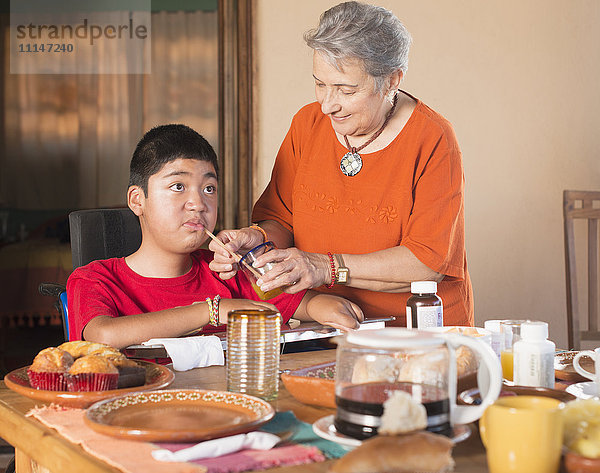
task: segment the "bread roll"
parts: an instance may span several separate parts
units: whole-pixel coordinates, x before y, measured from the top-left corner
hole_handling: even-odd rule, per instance
[[[364,441],[361,446],[351,451],[334,463],[330,469],[330,473],[423,473],[443,473],[453,471],[454,463],[451,454],[452,442],[446,437],[428,432],[417,432],[411,434],[396,436],[376,436]]]
[[[400,371],[398,381],[407,381],[426,384],[444,384],[444,380],[447,375],[447,366],[445,348],[441,349],[437,349],[425,354],[412,356],[404,363]],[[477,358],[469,348],[461,345],[455,350],[457,377],[459,378],[469,373],[476,371],[478,366]]]
[[[359,358],[356,362],[353,369],[352,380],[352,384],[360,384],[372,382],[387,382],[391,383],[396,382],[401,364],[401,360],[390,357],[373,357],[366,355]]]

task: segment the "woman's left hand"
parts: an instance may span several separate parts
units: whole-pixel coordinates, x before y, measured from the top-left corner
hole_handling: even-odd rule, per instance
[[[264,292],[280,287],[287,293],[294,294],[306,289],[314,288],[331,282],[331,268],[329,258],[325,255],[305,252],[293,247],[285,249],[276,249],[268,252],[258,258],[254,266],[260,267],[269,262],[273,264],[273,268],[259,279],[258,284]]]
[[[309,316],[314,320],[322,324],[346,331],[357,329],[359,325],[364,319],[364,314],[358,305],[341,297],[328,294],[317,294],[309,300],[306,309]]]

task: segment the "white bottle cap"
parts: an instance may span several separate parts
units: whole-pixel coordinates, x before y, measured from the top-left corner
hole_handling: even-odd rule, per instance
[[[437,282],[433,281],[416,281],[411,283],[411,293],[416,294],[435,294],[437,291]]]
[[[484,322],[484,328],[489,331],[493,333],[501,332],[501,325],[502,320],[496,319],[494,320],[488,320]]]
[[[520,335],[523,340],[544,340],[548,338],[548,325],[546,322],[536,321],[529,321],[531,322],[526,322],[521,325]]]

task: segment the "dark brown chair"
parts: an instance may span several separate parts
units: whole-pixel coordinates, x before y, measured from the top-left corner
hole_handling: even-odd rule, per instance
[[[568,342],[570,349],[579,350],[581,346],[581,341],[594,340],[600,340],[600,333],[598,329],[599,309],[599,282],[598,273],[599,265],[598,261],[600,206],[600,191],[580,191],[564,190],[563,197],[564,232],[567,306]],[[578,299],[577,270],[575,250],[578,245],[583,249],[583,244],[576,245],[574,219],[583,219],[587,221],[587,329],[582,329],[579,324],[586,317],[580,313]]]
[[[94,260],[128,256],[137,250],[141,243],[141,229],[138,217],[128,208],[110,208],[106,209],[91,209],[74,211],[69,214],[70,235],[73,270]],[[66,286],[52,283],[41,283],[38,289],[41,294],[56,297],[56,307],[62,318],[65,340],[69,341],[69,324],[66,291]]]

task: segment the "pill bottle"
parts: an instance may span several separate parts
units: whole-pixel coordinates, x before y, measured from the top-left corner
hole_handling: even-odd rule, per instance
[[[443,327],[443,306],[442,301],[437,295],[437,283],[434,281],[416,281],[411,283],[411,291],[412,295],[407,301],[406,312],[407,324],[407,328],[415,328],[420,329],[430,327]]]
[[[548,323],[539,321],[527,321],[521,325],[520,340],[513,344],[514,370],[514,381],[515,385],[550,388],[554,388],[554,364],[555,344],[548,340]]]

